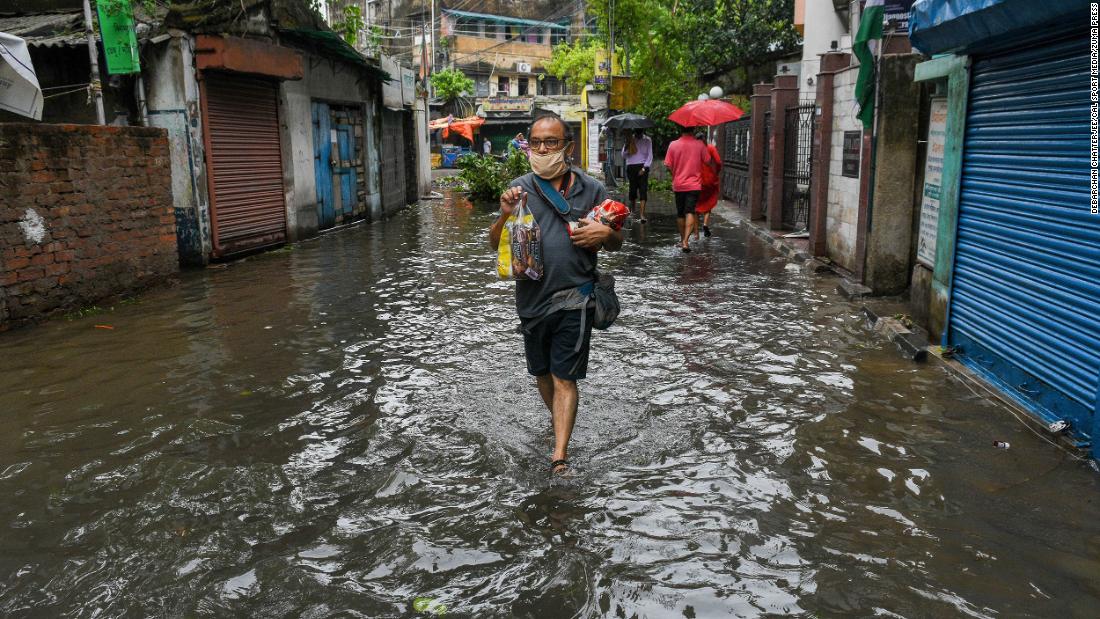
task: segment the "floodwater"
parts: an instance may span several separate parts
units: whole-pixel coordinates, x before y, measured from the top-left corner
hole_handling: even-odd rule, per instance
[[[412,617],[414,600],[450,617],[721,617],[766,615],[924,617],[1087,617],[1100,613],[1100,476],[1089,465],[1050,445],[936,366],[909,363],[867,331],[857,307],[838,300],[834,279],[804,275],[746,233],[728,225],[690,256],[677,252],[669,218],[632,231],[623,252],[603,258],[604,269],[616,275],[624,312],[614,329],[597,333],[572,448],[579,474],[566,484],[548,480],[549,421],[523,366],[509,283],[494,281],[492,255],[483,247],[492,209],[434,201],[381,223],[342,230],[294,247],[181,277],[181,283],[100,314],[0,335],[0,497],[0,615],[52,617]]]

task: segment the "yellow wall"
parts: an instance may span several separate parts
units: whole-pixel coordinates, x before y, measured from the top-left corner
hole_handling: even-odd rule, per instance
[[[629,77],[621,77],[615,76],[612,81],[612,90],[610,100],[610,108],[617,110],[632,110],[638,105],[640,98],[640,83],[635,81]]]
[[[544,69],[552,54],[552,47],[548,45],[536,44],[516,41],[504,42],[496,39],[466,36],[455,36],[452,56],[457,64],[466,64],[479,59],[484,62],[492,63],[500,69],[514,70],[516,62],[526,62],[532,64],[532,71]]]

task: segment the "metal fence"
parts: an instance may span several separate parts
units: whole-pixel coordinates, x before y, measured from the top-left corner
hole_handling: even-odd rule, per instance
[[[769,197],[770,193],[768,189],[770,182],[771,154],[770,141],[772,132],[773,120],[773,115],[770,109],[764,114],[763,145],[763,149],[764,153],[762,171],[763,183],[763,198],[761,207],[764,214],[768,213]]]
[[[808,228],[808,222],[810,195],[812,137],[816,106],[811,103],[787,107],[785,117],[785,137],[783,171],[783,200],[781,216],[783,227],[800,231]]]
[[[751,117],[746,116],[738,120],[727,123],[723,126],[723,139],[721,151],[723,166],[721,177],[721,191],[723,198],[727,199],[742,207],[746,207],[748,203],[750,143],[751,135]]]

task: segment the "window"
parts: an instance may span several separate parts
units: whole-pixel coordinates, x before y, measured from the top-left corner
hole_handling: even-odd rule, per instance
[[[568,39],[567,35],[568,31],[565,29],[554,28],[556,29],[552,29],[551,36],[551,44],[556,45],[560,43],[566,43]]]
[[[486,76],[476,76],[475,80],[476,88],[476,97],[486,97],[490,96],[490,87],[489,78]]]
[[[525,77],[519,77],[518,80],[518,96],[528,96],[529,78]]]
[[[506,97],[510,95],[510,82],[509,77],[505,76],[498,76],[498,96]]]
[[[540,43],[541,37],[541,33],[539,29],[534,28],[530,28],[526,30],[525,39],[527,43],[536,44]]]
[[[542,81],[543,95],[560,95],[567,94],[565,84],[563,81],[551,76],[547,75]]]

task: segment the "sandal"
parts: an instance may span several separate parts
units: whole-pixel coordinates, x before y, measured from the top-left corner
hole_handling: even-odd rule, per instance
[[[560,459],[554,460],[550,463],[551,472],[554,474],[561,474],[567,471],[570,466],[569,460],[564,459]],[[558,467],[564,467],[560,470],[558,470]]]

